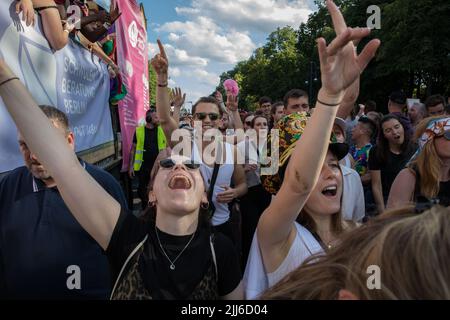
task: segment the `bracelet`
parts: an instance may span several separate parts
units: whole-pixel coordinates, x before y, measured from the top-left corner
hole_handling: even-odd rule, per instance
[[[164,83],[166,84],[158,84],[158,87],[168,87],[168,83]]]
[[[14,77],[10,78],[0,83],[0,87],[1,86],[5,84],[10,81],[15,80],[21,80],[17,77]]]
[[[336,104],[331,104],[325,103],[321,101],[318,99],[317,98],[317,102],[321,104],[326,106],[333,107],[339,106],[342,102],[340,102]]]

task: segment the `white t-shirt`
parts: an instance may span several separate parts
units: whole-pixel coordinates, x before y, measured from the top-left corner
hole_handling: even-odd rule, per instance
[[[343,178],[343,186],[342,205],[341,209],[342,215],[342,219],[345,220],[357,222],[361,222],[365,215],[365,204],[363,187],[361,181],[359,174],[354,170],[345,166],[341,166]]]
[[[266,273],[261,254],[257,237],[257,233],[255,232],[246,267],[243,280],[246,299],[256,299],[265,291],[281,280],[285,276],[298,267],[308,258],[313,255],[324,253],[323,248],[308,230],[295,221],[297,232],[296,236],[286,257],[279,267],[274,272]]]
[[[215,207],[215,211],[211,220],[212,226],[218,226],[228,221],[230,217],[230,211],[227,203],[221,203],[217,202],[217,194],[225,191],[224,186],[230,186],[231,181],[234,171],[234,162],[233,149],[231,145],[227,143],[224,143],[226,152],[226,158],[225,163],[220,166],[214,186],[212,201]],[[201,156],[200,156],[198,148],[194,144],[193,153],[193,159],[201,164],[200,169],[205,185],[206,190],[209,190],[211,180],[214,168],[204,164]]]

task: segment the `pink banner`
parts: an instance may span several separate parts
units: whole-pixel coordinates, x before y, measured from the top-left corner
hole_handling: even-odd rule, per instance
[[[139,6],[135,0],[115,0],[122,14],[116,24],[117,46],[118,64],[121,70],[122,79],[127,89],[128,93],[124,99],[119,102],[119,111],[122,139],[122,146],[123,160],[122,171],[127,171],[129,166],[129,155],[136,126],[145,123],[145,114],[149,107],[148,61],[148,57],[147,34],[142,17]]]

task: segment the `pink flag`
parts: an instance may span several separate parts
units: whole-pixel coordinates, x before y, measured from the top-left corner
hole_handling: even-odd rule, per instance
[[[149,107],[148,61],[148,57],[147,34],[142,17],[139,6],[135,0],[116,0],[122,15],[116,22],[117,46],[118,64],[120,68],[123,81],[127,89],[128,93],[124,99],[119,102],[119,111],[122,139],[122,144],[123,160],[122,171],[127,171],[129,166],[129,155],[135,130],[138,125],[145,124],[145,114]]]

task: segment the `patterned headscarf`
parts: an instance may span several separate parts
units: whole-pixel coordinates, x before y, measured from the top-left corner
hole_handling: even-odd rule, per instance
[[[450,130],[450,116],[445,118],[441,118],[435,119],[429,122],[425,131],[422,135],[418,140],[418,149],[409,162],[407,166],[418,157],[418,156],[422,151],[427,143],[437,137],[441,136],[445,134],[449,134]]]

